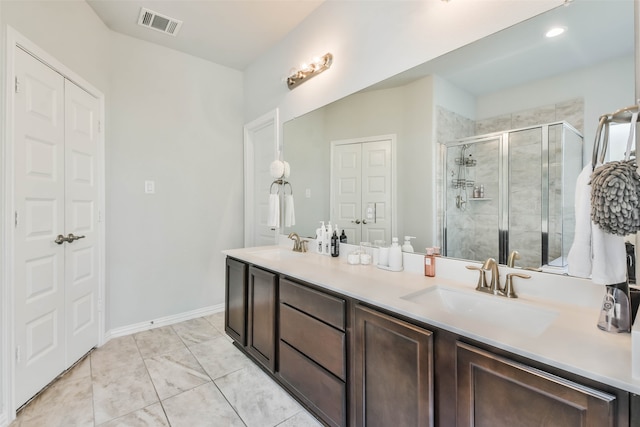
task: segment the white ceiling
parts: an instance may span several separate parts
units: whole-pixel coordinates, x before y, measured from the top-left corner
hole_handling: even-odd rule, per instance
[[[292,30],[325,0],[86,0],[101,19],[111,30],[193,55],[234,69],[243,70]],[[163,15],[183,21],[182,27],[176,37],[137,25],[137,21],[142,6]]]
[[[561,6],[416,67],[369,88],[378,89],[399,86],[426,75],[437,74],[458,87],[474,95],[482,95],[590,66],[615,58],[634,55],[634,1],[584,0]],[[553,26],[566,27],[566,33],[554,39],[546,39],[543,34]],[[608,82],[593,82],[604,85]]]

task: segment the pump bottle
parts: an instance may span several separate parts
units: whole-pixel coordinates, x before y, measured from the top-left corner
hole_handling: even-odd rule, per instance
[[[324,243],[325,228],[324,221],[321,221],[321,225],[319,229],[316,230],[316,241],[317,253],[322,254],[324,251]]]
[[[402,251],[404,252],[408,252],[413,253],[414,251],[414,249],[412,245],[411,244],[410,239],[415,239],[415,237],[413,236],[405,236],[404,239],[404,243],[402,246]]]
[[[403,257],[401,248],[398,242],[398,238],[393,236],[392,240],[392,244],[389,250],[389,269],[393,270],[398,271],[402,270],[403,264]]]
[[[334,229],[331,239],[331,256],[334,257],[338,257],[339,255],[339,238],[336,231]]]
[[[424,263],[425,276],[430,277],[435,277],[436,261],[436,257],[434,254],[434,248],[426,248],[426,253]]]

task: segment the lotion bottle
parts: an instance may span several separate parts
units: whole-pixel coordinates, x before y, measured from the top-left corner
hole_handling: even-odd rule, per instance
[[[403,265],[403,261],[402,257],[403,257],[401,248],[398,242],[398,238],[393,236],[392,240],[392,244],[389,250],[389,269],[397,271],[401,270]]]
[[[317,237],[316,235],[317,243],[317,253],[322,254],[324,251],[324,242],[325,228],[324,221],[321,221],[321,227],[316,231]]]
[[[328,255],[331,254],[331,243],[332,231],[332,227],[330,222],[328,222],[324,237],[324,247],[325,249],[324,254]]]
[[[426,253],[424,263],[425,276],[430,277],[435,277],[435,271],[436,265],[435,267],[436,258],[434,254],[434,248],[426,248]]]

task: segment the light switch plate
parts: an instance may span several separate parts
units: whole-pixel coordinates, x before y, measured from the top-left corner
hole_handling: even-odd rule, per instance
[[[311,196],[311,189],[309,188],[308,187],[305,191],[305,196],[306,198],[310,198]]]
[[[146,180],[144,184],[145,192],[147,194],[154,194],[155,192],[155,181],[150,180]]]

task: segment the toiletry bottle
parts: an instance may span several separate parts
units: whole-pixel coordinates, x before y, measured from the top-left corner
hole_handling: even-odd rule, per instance
[[[434,248],[426,248],[426,254],[424,260],[424,266],[425,276],[431,277],[435,277],[435,271],[436,265],[435,267],[436,258],[434,254]]]
[[[342,231],[340,235],[340,243],[347,243],[347,237],[343,228]]]
[[[480,189],[478,185],[475,185],[473,189],[473,198],[480,198]]]
[[[334,229],[331,239],[331,256],[334,257],[338,257],[339,255],[339,239],[336,231]]]
[[[411,244],[410,239],[415,239],[415,237],[413,236],[404,236],[404,243],[402,246],[402,251],[404,252],[408,252],[413,253],[414,251],[414,249],[412,245]]]
[[[324,251],[324,243],[325,228],[324,221],[321,221],[321,226],[317,231],[317,253],[322,254]]]
[[[330,222],[328,222],[326,231],[324,239],[325,251],[324,253],[327,255],[331,254],[331,247],[332,227]]]
[[[485,198],[485,196],[484,185],[480,185],[480,198]]]
[[[393,236],[392,240],[392,244],[389,250],[389,269],[399,271],[402,269],[403,262],[402,264],[403,258],[402,251],[400,246],[398,242],[398,238]]]

